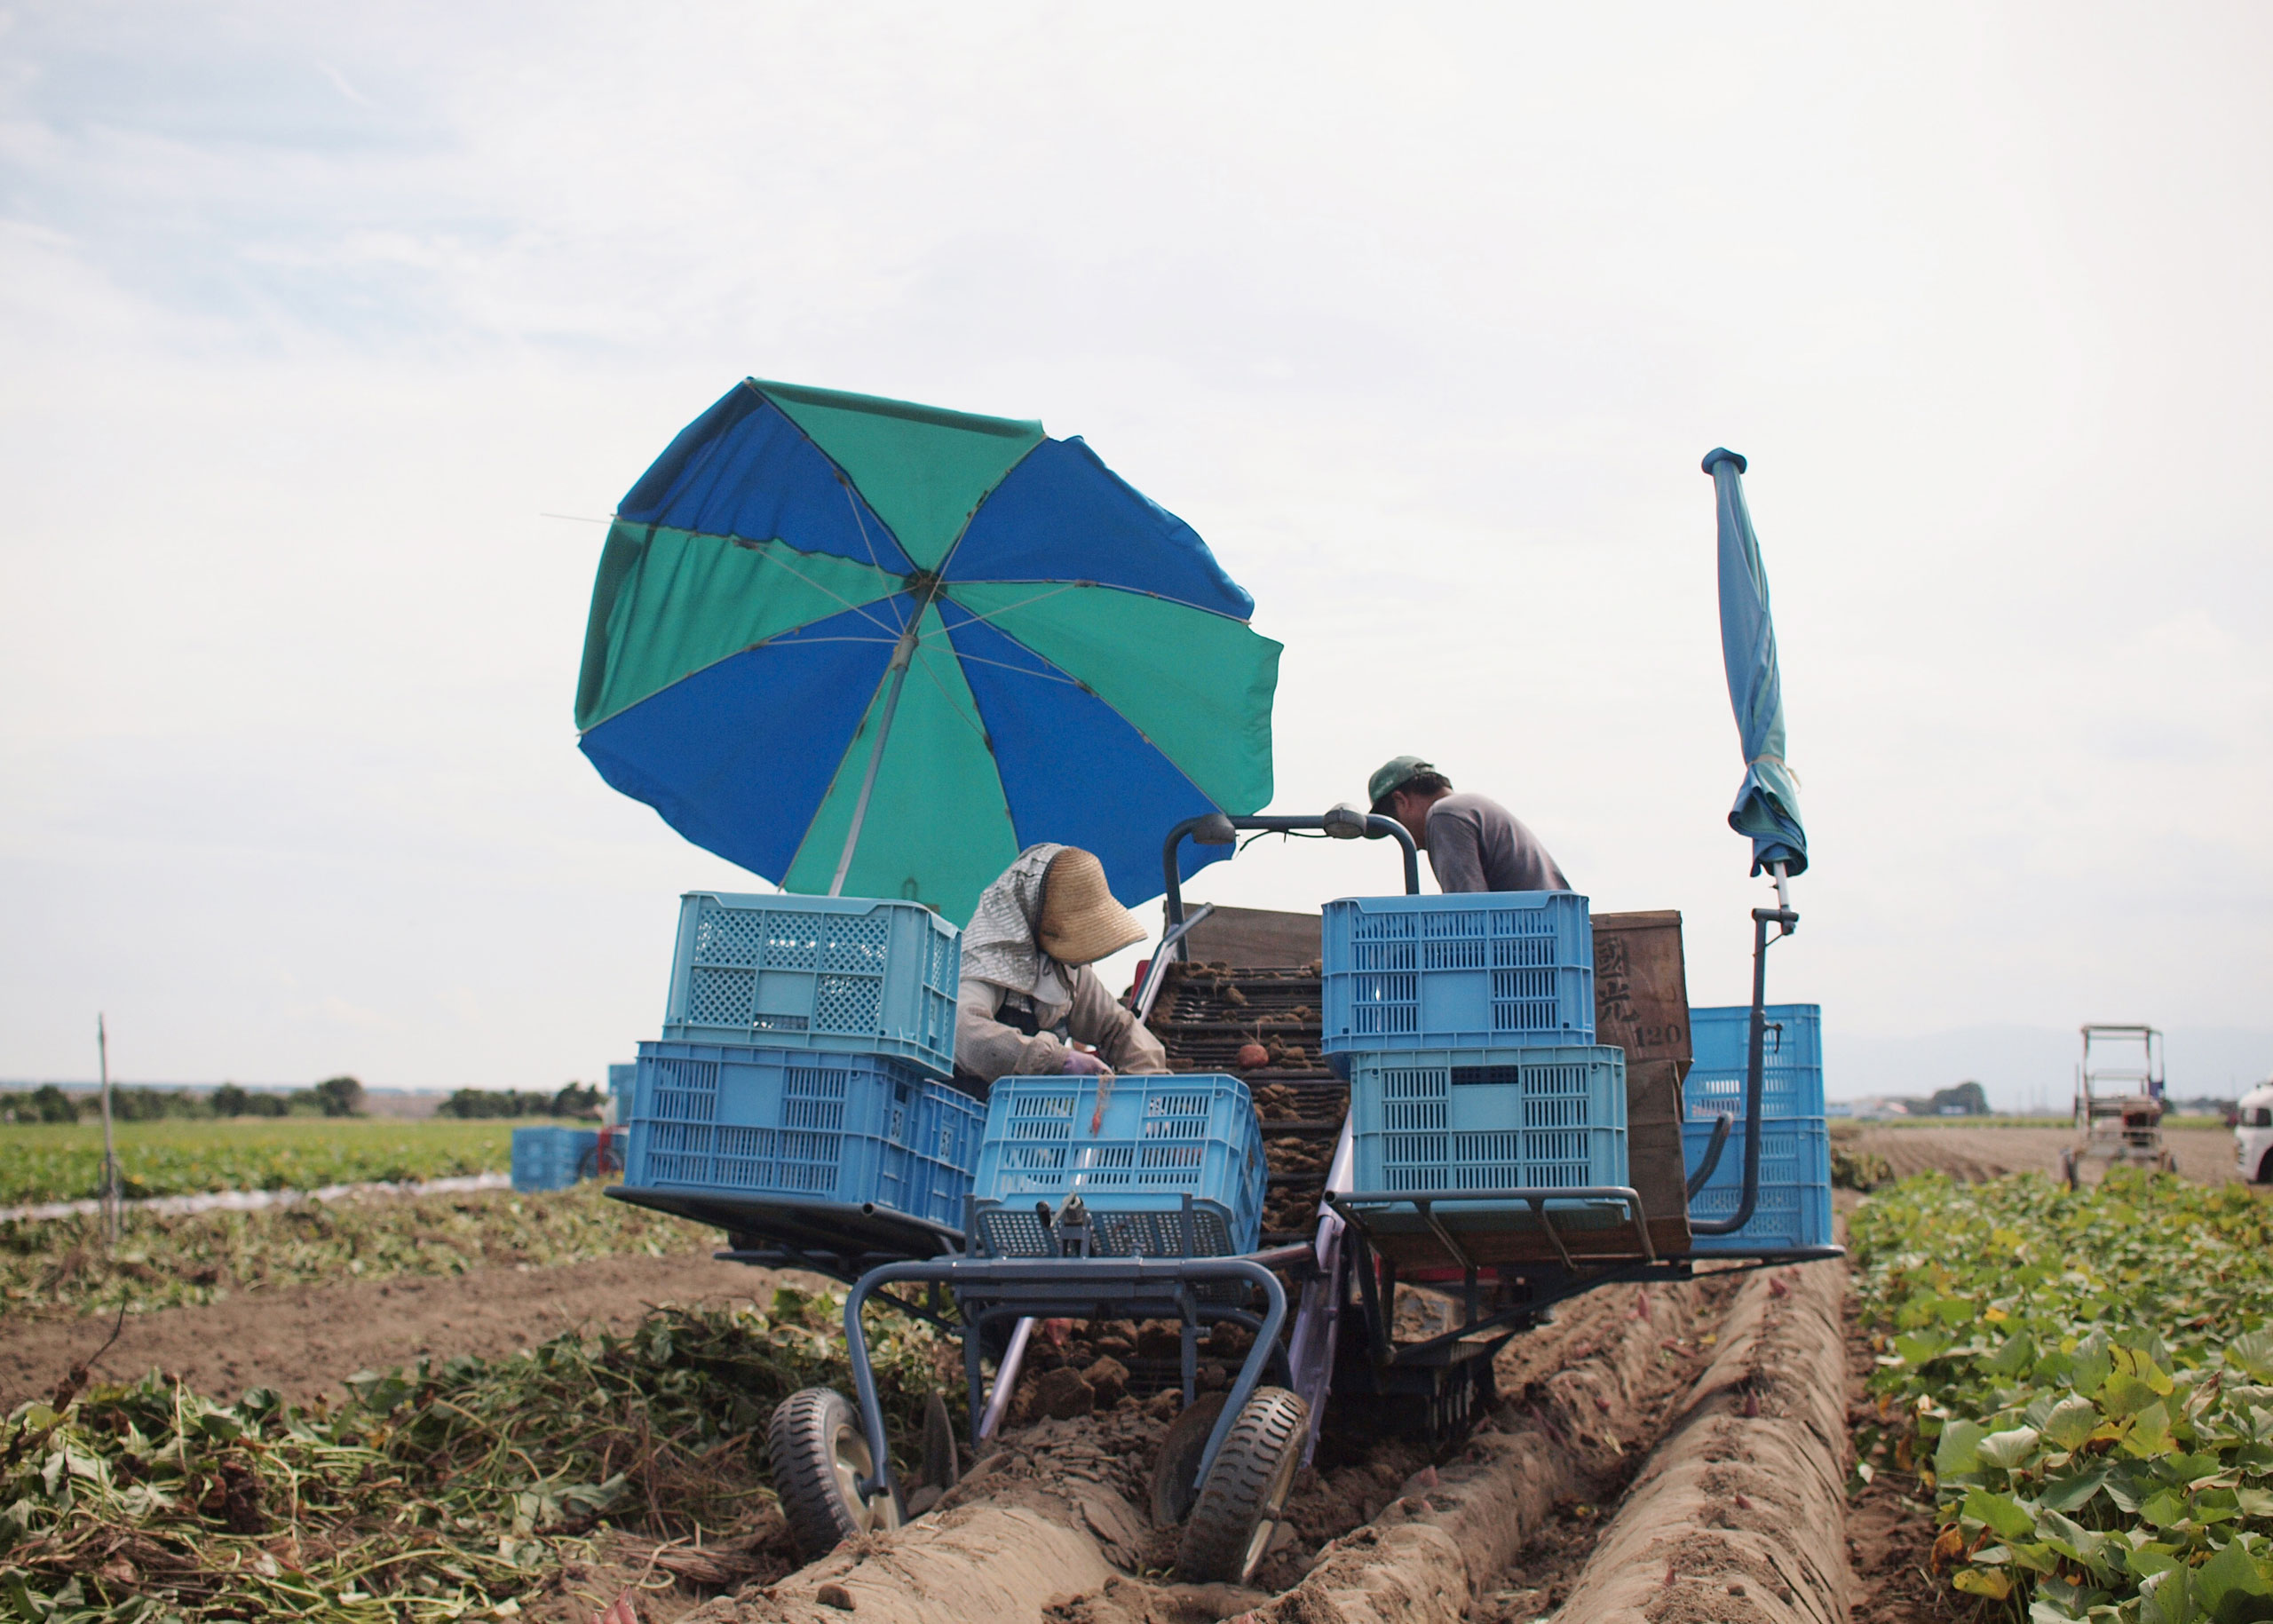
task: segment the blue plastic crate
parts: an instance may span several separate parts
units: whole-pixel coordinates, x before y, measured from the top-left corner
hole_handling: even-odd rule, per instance
[[[1764,1007],[1762,1120],[1820,1119],[1826,1113],[1819,1004],[1782,1004]],[[1748,1059],[1749,1005],[1691,1009],[1690,1015],[1693,1063],[1683,1087],[1686,1114],[1691,1123],[1726,1112],[1742,1121]]]
[[[817,1204],[873,1205],[960,1230],[984,1113],[978,1103],[898,1058],[665,1041],[640,1043],[625,1179],[627,1188],[718,1195],[804,1198]]]
[[[555,1126],[518,1127],[511,1133],[511,1186],[516,1192],[529,1192],[564,1189],[578,1182],[585,1157],[598,1150],[598,1130]]]
[[[1741,1230],[1727,1236],[1693,1235],[1692,1247],[1697,1253],[1743,1253],[1770,1248],[1829,1245],[1833,1238],[1828,1137],[1823,1118],[1762,1119],[1759,1188],[1754,1215]],[[1734,1213],[1743,1185],[1744,1124],[1734,1122],[1714,1176],[1689,1204],[1691,1219],[1715,1219]],[[1684,1165],[1692,1175],[1700,1164],[1713,1132],[1712,1122],[1692,1121],[1683,1123]]]
[[[1327,903],[1323,915],[1322,1050],[1335,1071],[1346,1077],[1350,1055],[1406,1050],[1500,1049],[1538,1043],[1591,1045],[1595,1036],[1592,934],[1586,897],[1566,891],[1343,899]]]
[[[1362,1192],[1627,1185],[1628,1179],[1625,1054],[1615,1046],[1576,1045],[1362,1054],[1351,1056],[1350,1078],[1355,1187]]]
[[[983,1249],[999,1256],[1043,1256],[1049,1242],[1034,1210],[1038,1202],[1056,1208],[1074,1193],[1097,1219],[1096,1249],[1113,1255],[1173,1256],[1184,1250],[1181,1210],[1187,1194],[1193,1204],[1192,1252],[1214,1256],[1250,1253],[1259,1245],[1266,1173],[1261,1129],[1246,1083],[1227,1074],[1120,1075],[1109,1081],[1089,1077],[1009,1077],[992,1088],[973,1191],[980,1201],[977,1240]]]
[[[775,1049],[886,1055],[911,1060],[942,1076],[952,1074],[960,957],[959,931],[922,905],[910,901],[697,891],[684,895],[663,1034],[669,1040],[752,1044]]]

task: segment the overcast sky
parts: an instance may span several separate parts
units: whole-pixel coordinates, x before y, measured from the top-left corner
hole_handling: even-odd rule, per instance
[[[1976,8],[783,6],[114,5],[80,0],[0,12],[0,1077],[89,1077],[99,1007],[128,1078],[543,1087],[597,1075],[659,1024],[679,891],[757,885],[606,788],[574,749],[574,681],[602,519],[682,424],[747,373],[1044,420],[1197,527],[1287,647],[1276,715],[1279,810],[1356,797],[1380,758],[1410,749],[1516,808],[1599,908],[1683,908],[1696,1003],[1746,994],[1748,846],[1723,822],[1741,769],[1719,662],[1707,448],[1739,449],[1770,578],[1815,867],[1794,890],[1805,923],[1772,961],[1771,995],[1826,1005],[1834,1096],[1931,1034],[2146,1019],[2171,1029],[2173,1081],[2222,1089],[2273,1069],[2273,701],[2266,448],[2273,422],[2273,12],[2261,6]],[[1262,845],[1198,887],[1218,899],[1289,907],[1395,883],[1386,849]],[[2014,1099],[2065,1090],[2065,1035],[2037,1063],[1933,1059]]]

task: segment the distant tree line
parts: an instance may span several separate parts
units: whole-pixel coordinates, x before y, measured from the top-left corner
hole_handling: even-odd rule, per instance
[[[438,1114],[465,1119],[489,1119],[530,1117],[596,1117],[606,1097],[604,1089],[597,1085],[571,1081],[555,1092],[460,1089],[438,1106]]]
[[[196,1119],[315,1115],[337,1118],[364,1115],[364,1087],[352,1076],[337,1076],[308,1088],[280,1092],[226,1083],[202,1095],[186,1089],[113,1087],[112,1111],[114,1121],[132,1121],[172,1118]],[[0,1121],[56,1123],[100,1120],[101,1105],[99,1093],[71,1094],[51,1083],[29,1091],[0,1091]]]

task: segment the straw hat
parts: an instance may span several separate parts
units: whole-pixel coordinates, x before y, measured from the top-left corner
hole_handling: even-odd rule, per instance
[[[1100,860],[1084,849],[1067,847],[1052,859],[1047,869],[1038,944],[1050,958],[1069,968],[1088,964],[1144,939],[1148,933],[1140,923],[1112,896]]]

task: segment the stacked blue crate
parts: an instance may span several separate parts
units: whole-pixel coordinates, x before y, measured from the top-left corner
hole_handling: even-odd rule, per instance
[[[1260,1125],[1246,1083],[1225,1074],[1008,1077],[996,1081],[990,1094],[976,1180],[977,1246],[989,1255],[1051,1256],[1056,1243],[1036,1208],[1062,1211],[1069,1198],[1079,1197],[1091,1220],[1092,1250],[1112,1256],[1220,1256],[1249,1253],[1258,1248],[1267,1174]]]
[[[1628,1180],[1624,1051],[1595,1043],[1592,932],[1586,897],[1563,891],[1339,899],[1323,910],[1322,1047],[1332,1067],[1350,1081],[1355,1185],[1368,1192],[1625,1185]]]
[[[1764,1247],[1830,1245],[1833,1229],[1819,1005],[1787,1004],[1765,1007],[1759,1183],[1754,1214],[1739,1232],[1728,1235],[1696,1235],[1693,1248],[1699,1253],[1755,1251]],[[1692,1218],[1707,1220],[1733,1214],[1741,1197],[1750,1016],[1749,1005],[1691,1009],[1691,1020],[1693,1063],[1684,1085],[1683,1149],[1691,1173],[1700,1166],[1718,1115],[1731,1117],[1730,1133],[1713,1176],[1690,1204]]]
[[[981,1107],[951,1085],[960,932],[921,905],[907,901],[699,891],[685,895],[662,1036],[640,1044],[628,1103],[627,1189],[800,1206],[874,1208],[959,1230],[977,1154]]]

